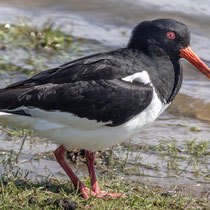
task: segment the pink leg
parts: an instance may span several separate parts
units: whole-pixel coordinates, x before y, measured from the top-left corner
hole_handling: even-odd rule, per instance
[[[99,197],[101,196],[97,196],[96,193],[93,192],[88,189],[78,178],[74,173],[70,167],[69,166],[65,159],[64,155],[66,151],[65,147],[62,145],[56,149],[54,153],[55,157],[56,157],[57,161],[61,166],[67,174],[71,180],[75,188],[75,189],[79,189],[80,192],[82,196],[86,199],[88,199],[90,195],[93,196]]]
[[[95,156],[93,152],[85,151],[87,165],[90,177],[91,184],[92,188],[92,191],[101,197],[103,197],[107,196],[108,198],[123,197],[124,197],[124,195],[120,193],[113,193],[103,192],[101,191],[97,182],[97,178],[96,177],[94,164],[95,158]]]
[[[96,177],[94,164],[95,160],[95,156],[93,152],[85,151],[86,160],[89,173],[90,177],[91,184],[92,188],[92,191],[98,194],[102,194],[101,193],[99,186],[97,182],[97,178]]]

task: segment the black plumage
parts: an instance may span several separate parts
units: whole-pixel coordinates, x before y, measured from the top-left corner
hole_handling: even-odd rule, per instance
[[[92,120],[94,119],[98,121],[105,122],[110,126],[117,126],[127,121],[145,109],[151,101],[152,97],[152,87],[148,84],[122,81],[122,78],[140,71],[142,69],[135,69],[132,62],[128,59],[122,59],[121,52],[128,53],[128,50],[118,50],[120,51],[110,52],[117,57],[115,61],[112,56],[104,54],[98,54],[97,56],[85,58],[76,62],[69,63],[56,69],[45,71],[28,80],[11,85],[0,91],[0,109],[7,109],[7,112],[18,114],[24,114],[24,112],[12,110],[22,106],[39,108],[48,111],[59,110],[64,112],[68,112],[80,117],[84,117]],[[133,56],[131,52],[128,56]]]
[[[166,39],[165,34],[168,30],[179,29],[177,34],[179,42],[184,43],[184,47],[188,44],[188,40],[182,41],[182,39],[189,39],[183,35],[188,34],[188,30],[185,25],[180,23],[181,27],[176,27],[177,23],[172,20],[167,20],[170,29],[161,26],[161,22],[149,21],[139,24],[135,29],[127,47],[114,51],[96,54],[72,61],[53,69],[45,71],[27,80],[16,83],[0,90],[0,109],[5,111],[17,114],[23,114],[24,112],[12,110],[22,106],[39,108],[48,111],[53,111],[58,110],[62,112],[68,112],[77,116],[104,122],[108,125],[116,126],[124,123],[147,108],[153,98],[153,90],[151,84],[153,85],[159,98],[163,104],[171,102],[181,86],[182,76],[182,71],[179,64],[179,59],[172,53],[168,53],[175,44],[166,46],[163,44]],[[122,79],[133,74],[144,71],[148,72],[151,81],[150,85],[143,82],[135,82],[123,81]],[[155,31],[150,31],[152,26]],[[140,40],[138,36],[143,36]]]

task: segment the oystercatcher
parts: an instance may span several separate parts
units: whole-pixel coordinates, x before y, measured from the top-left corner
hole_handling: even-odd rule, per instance
[[[122,195],[119,193],[109,193],[101,191],[97,183],[94,167],[94,151],[100,150],[114,145],[141,133],[142,128],[155,120],[168,106],[172,101],[180,89],[182,81],[182,69],[179,61],[181,57],[186,59],[210,79],[210,70],[196,55],[190,48],[190,33],[186,25],[173,19],[158,19],[151,21],[146,21],[142,22],[135,27],[127,46],[121,49],[92,55],[69,62],[56,68],[44,71],[29,79],[10,85],[5,88],[0,90],[0,119],[4,124],[23,128],[32,129],[35,131],[35,135],[46,138],[60,145],[54,152],[56,159],[84,198],[89,198],[90,195],[98,197],[117,197]],[[64,155],[67,149],[85,149],[86,153],[86,158],[92,187],[90,191],[77,177],[73,172],[65,160]]]

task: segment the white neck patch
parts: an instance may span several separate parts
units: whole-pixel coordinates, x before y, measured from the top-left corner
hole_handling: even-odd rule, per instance
[[[151,81],[147,72],[145,71],[141,71],[143,72],[139,72],[129,76],[122,78],[122,80],[129,82],[133,83],[131,82],[135,81],[141,83],[147,84],[152,82]]]

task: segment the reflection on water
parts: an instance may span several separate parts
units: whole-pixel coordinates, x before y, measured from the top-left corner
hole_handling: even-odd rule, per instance
[[[146,19],[165,18],[173,18],[181,21],[188,25],[191,31],[191,44],[194,51],[210,66],[210,5],[208,0],[185,0],[187,1],[179,0],[174,3],[173,1],[163,0],[159,1],[147,0],[127,1],[129,0],[86,0],[85,3],[81,0],[62,0],[58,1],[52,0],[38,1],[28,0],[18,0],[20,1],[10,0],[5,1],[0,0],[0,23],[11,22],[16,21],[16,16],[27,16],[37,25],[41,24],[50,18],[66,32],[72,31],[73,35],[77,37],[81,37],[88,40],[90,48],[84,54],[88,54],[98,51],[103,51],[109,49],[114,49],[121,46],[125,46],[127,42],[132,28],[139,22]],[[184,139],[202,139],[209,140],[210,116],[210,99],[209,94],[210,88],[210,84],[207,78],[206,78],[190,64],[183,60],[184,70],[184,80],[180,95],[175,100],[172,106],[150,127],[144,130],[142,135],[132,140],[134,144],[139,144],[146,142],[152,145],[163,139],[175,138],[180,146]],[[0,142],[0,150],[7,149],[17,149],[17,145],[10,142],[6,142],[2,136]],[[43,147],[36,143],[32,152],[28,152],[29,148],[27,145],[23,151],[25,156],[42,152]],[[200,132],[192,132],[188,127],[201,127]],[[55,149],[55,145],[49,145],[46,149]],[[59,60],[54,63],[59,66]],[[57,168],[53,172],[58,173]],[[98,48],[92,46],[97,44]]]

